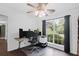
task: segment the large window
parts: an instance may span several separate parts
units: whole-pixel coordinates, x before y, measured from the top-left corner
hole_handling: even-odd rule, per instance
[[[46,30],[47,32],[46,33],[48,38],[48,42],[54,43],[57,44],[64,45],[64,18],[61,18],[59,19],[46,21]]]

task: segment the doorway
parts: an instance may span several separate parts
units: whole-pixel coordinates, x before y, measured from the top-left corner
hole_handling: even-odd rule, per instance
[[[8,33],[7,28],[7,16],[3,15],[0,14],[0,56],[8,55],[7,54],[7,31]]]
[[[42,23],[42,34],[48,37],[48,46],[52,47],[65,51],[66,53],[70,53],[70,15],[65,15],[67,16],[60,17],[53,19],[43,20]],[[60,40],[60,38],[61,38],[61,39]]]
[[[61,19],[58,19],[46,21],[46,34],[48,38],[48,42],[51,47],[54,47],[61,50],[64,50],[64,18],[59,18]]]
[[[5,39],[5,26],[6,28],[5,24],[1,24],[0,22],[0,39]]]

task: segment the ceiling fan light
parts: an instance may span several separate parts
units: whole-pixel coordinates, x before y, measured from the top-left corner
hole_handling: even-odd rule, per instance
[[[35,15],[39,17],[45,16],[47,14],[46,11],[42,10],[37,10],[36,12],[35,10]]]
[[[39,13],[40,12],[36,11],[33,13],[37,16]]]
[[[44,14],[39,14],[38,17],[42,17],[46,15]]]
[[[42,15],[38,15],[38,17],[42,17]]]

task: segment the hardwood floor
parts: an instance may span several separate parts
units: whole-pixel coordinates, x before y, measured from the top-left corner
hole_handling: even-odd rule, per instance
[[[28,49],[28,47],[26,47],[19,49],[13,51],[7,52],[7,41],[5,40],[0,40],[0,56],[69,56],[69,54],[67,54],[64,52],[58,50],[50,47],[42,48],[41,48],[34,50],[33,51]]]
[[[13,51],[7,52],[7,56],[26,56],[26,54],[20,50],[18,49]]]
[[[30,56],[69,56],[69,54],[67,54],[64,52],[54,49],[54,48],[47,47],[42,49],[41,49],[38,51],[31,52],[33,53],[28,55]]]
[[[6,56],[7,54],[7,41],[4,39],[0,39],[0,56],[4,56],[2,55]]]
[[[34,50],[33,52],[29,50],[26,49],[28,48],[24,48],[19,50],[12,51],[8,53],[8,56],[70,56],[70,55],[62,51],[60,51],[56,49],[48,47],[44,48],[41,48],[37,50]]]

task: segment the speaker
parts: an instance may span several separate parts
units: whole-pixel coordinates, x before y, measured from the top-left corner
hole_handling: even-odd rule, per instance
[[[23,36],[23,29],[19,29],[19,38],[22,38]]]

